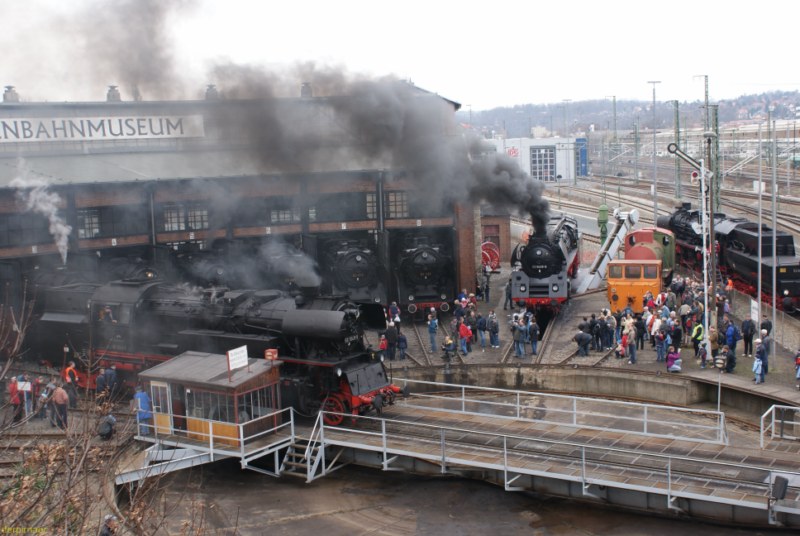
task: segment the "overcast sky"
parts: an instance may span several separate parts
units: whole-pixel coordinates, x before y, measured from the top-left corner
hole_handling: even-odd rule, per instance
[[[794,29],[800,17],[800,2],[793,0],[767,0],[727,3],[698,0],[662,2],[576,0],[560,2],[540,0],[480,1],[289,0],[278,2],[271,0],[4,0],[2,14],[0,84],[17,86],[24,100],[103,100],[106,84],[119,83],[126,98],[125,77],[116,72],[140,61],[147,67],[172,71],[166,83],[184,84],[198,93],[181,95],[195,99],[208,81],[225,88],[225,81],[208,74],[215,63],[228,62],[277,71],[302,61],[372,76],[394,75],[478,111],[499,106],[610,98],[651,100],[653,80],[658,80],[657,100],[703,100],[703,74],[709,77],[711,101],[739,95],[800,88],[800,75],[796,67],[797,38]]]

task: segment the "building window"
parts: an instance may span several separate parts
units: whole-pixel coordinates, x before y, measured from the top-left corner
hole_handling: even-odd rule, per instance
[[[100,213],[98,209],[80,209],[77,214],[78,222],[78,238],[83,239],[90,238],[94,238],[100,235]]]
[[[377,199],[375,193],[366,193],[366,219],[371,220],[377,219]]]
[[[200,207],[190,207],[187,214],[188,229],[193,230],[208,229],[208,210]]]
[[[272,209],[270,212],[270,223],[275,224],[280,224],[295,223],[300,221],[300,213],[298,208],[291,208],[289,209]]]
[[[175,231],[182,231],[186,230],[184,208],[181,206],[172,204],[164,206],[164,229],[166,232]]]
[[[316,210],[316,206],[312,206],[308,208],[308,221],[311,222],[315,222],[317,218]]]
[[[530,176],[536,180],[548,182],[554,182],[556,179],[556,170],[555,147],[551,146],[544,146],[540,147],[530,147]]]
[[[409,212],[407,196],[406,192],[388,192],[386,195],[387,218],[405,218],[409,217]]]

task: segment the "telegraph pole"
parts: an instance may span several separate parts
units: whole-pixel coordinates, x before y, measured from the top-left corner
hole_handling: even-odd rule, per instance
[[[674,116],[675,144],[680,147],[680,126],[679,103],[678,99],[673,101],[674,109]],[[675,159],[675,195],[676,199],[681,199],[682,195],[681,186],[681,159]]]
[[[656,84],[662,83],[659,81],[648,81],[649,84],[652,84],[653,99],[652,104],[653,122],[652,126],[653,130],[653,146],[652,150],[653,174],[653,186],[654,216],[653,220],[655,226],[658,216],[658,202],[657,179],[656,141]]]
[[[717,326],[716,287],[717,272],[716,251],[716,246],[714,226],[714,197],[716,190],[714,187],[716,180],[712,173],[711,180],[707,180],[708,193],[707,197],[709,220],[709,252],[710,262],[711,282],[708,290],[713,301],[711,318],[715,327]],[[711,162],[712,141],[716,136],[715,132],[707,131],[704,134],[707,146],[706,149],[707,161]],[[703,202],[707,201],[704,194]],[[705,313],[709,315],[709,310]]]

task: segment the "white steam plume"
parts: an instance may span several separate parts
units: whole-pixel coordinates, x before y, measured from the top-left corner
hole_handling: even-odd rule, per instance
[[[45,179],[19,176],[11,181],[10,186],[17,189],[17,197],[25,206],[26,210],[41,214],[49,220],[49,231],[54,240],[62,259],[62,263],[66,264],[68,248],[68,238],[72,230],[59,213],[59,206],[62,200],[58,194],[49,190],[49,184]]]

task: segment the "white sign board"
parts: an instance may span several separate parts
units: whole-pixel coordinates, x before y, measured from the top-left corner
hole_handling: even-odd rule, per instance
[[[248,365],[248,356],[247,345],[228,351],[227,353],[229,370],[233,370],[239,368],[244,367]]]
[[[757,323],[760,318],[760,312],[759,308],[760,304],[758,300],[751,299],[750,308],[750,316],[753,321]]]

